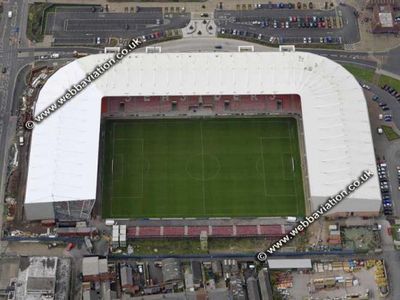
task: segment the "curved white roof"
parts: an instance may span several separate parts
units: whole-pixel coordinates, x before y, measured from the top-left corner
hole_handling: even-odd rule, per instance
[[[354,77],[340,65],[324,57],[309,53],[295,52],[244,52],[238,53],[188,53],[130,54],[47,119],[35,127],[32,137],[26,196],[25,203],[95,199],[97,178],[101,98],[105,96],[166,95],[273,94],[299,94],[301,98],[309,184],[313,210],[328,197],[343,189],[365,169],[376,171],[374,151],[366,102],[362,89]],[[40,92],[35,111],[39,112],[58,98],[72,85],[82,80],[85,76],[108,58],[109,54],[98,54],[79,59],[63,67],[50,77]],[[380,211],[380,194],[378,180],[375,176],[364,185],[333,211]]]

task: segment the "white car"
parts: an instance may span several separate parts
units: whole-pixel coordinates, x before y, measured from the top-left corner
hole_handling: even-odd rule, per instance
[[[312,43],[312,40],[310,36],[308,39],[308,43]]]
[[[101,42],[101,41],[100,37],[97,37],[96,40],[96,44],[100,44]]]
[[[320,37],[320,43],[324,43],[324,38],[322,37]]]
[[[305,37],[304,36],[303,41],[304,44],[307,43],[307,38]]]
[[[262,34],[259,34],[258,36],[258,40],[261,40],[262,38]]]
[[[362,84],[362,88],[369,90],[370,90],[370,87],[368,85],[364,84]]]
[[[275,38],[271,36],[269,40],[270,43],[273,43],[274,39]]]

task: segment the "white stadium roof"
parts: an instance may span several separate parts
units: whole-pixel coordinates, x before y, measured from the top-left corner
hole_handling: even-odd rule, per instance
[[[173,95],[298,94],[301,98],[308,178],[312,208],[316,208],[329,197],[343,189],[365,169],[376,171],[374,151],[366,102],[362,89],[354,77],[340,65],[324,57],[309,53],[295,52],[244,52],[240,53],[188,53],[130,54],[47,119],[33,129],[25,203],[36,203],[96,199],[101,101],[102,96]],[[40,92],[35,111],[39,112],[53,102],[71,86],[81,81],[85,76],[108,58],[110,54],[98,54],[79,59],[63,67],[50,77]],[[339,212],[375,212],[380,210],[380,194],[378,180],[375,176],[332,211]]]

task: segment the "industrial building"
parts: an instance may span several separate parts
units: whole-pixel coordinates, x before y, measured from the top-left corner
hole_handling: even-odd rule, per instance
[[[74,218],[85,218],[89,216],[97,196],[98,183],[100,127],[102,98],[119,96],[232,95],[296,95],[300,97],[306,159],[307,200],[308,212],[316,209],[331,196],[342,190],[365,170],[375,171],[375,157],[366,102],[362,89],[356,79],[340,65],[324,57],[315,54],[292,51],[288,52],[195,53],[134,53],[129,55],[98,78],[47,119],[36,126],[32,133],[25,199],[25,215],[28,220]],[[62,67],[50,77],[41,90],[35,108],[36,115],[51,104],[98,66],[111,57],[111,54],[98,54],[81,58]],[[328,213],[332,216],[374,216],[379,214],[381,203],[378,179],[376,175]]]

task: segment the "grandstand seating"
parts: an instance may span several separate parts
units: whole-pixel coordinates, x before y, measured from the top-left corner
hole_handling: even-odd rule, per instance
[[[189,236],[196,237],[200,236],[201,232],[204,231],[209,232],[209,227],[207,226],[189,226],[187,230],[187,235]]]
[[[148,226],[150,227],[140,227],[139,230],[139,236],[142,237],[160,237],[161,235],[161,227],[152,227]]]
[[[102,113],[111,115],[122,114],[120,115],[131,114],[150,113],[154,114],[165,113],[176,111],[186,113],[192,110],[208,109],[212,109],[215,113],[220,114],[230,112],[270,112],[301,113],[301,105],[299,96],[295,95],[229,95],[213,96],[206,95],[202,96],[167,96],[163,97],[157,96],[153,96],[145,97],[141,96],[123,97],[109,97],[103,98],[102,109]]]
[[[181,226],[180,227],[174,226],[167,227],[167,226],[163,228],[163,236],[184,236],[185,232],[185,228]]]
[[[261,235],[272,236],[280,236],[284,234],[285,232],[284,228],[280,225],[260,225],[260,233]]]
[[[233,227],[231,226],[213,226],[212,229],[212,236],[221,237],[229,237],[233,236]]]
[[[236,235],[239,236],[256,236],[258,235],[257,226],[251,225],[240,225],[236,226]]]
[[[130,238],[145,238],[182,237],[199,237],[202,231],[206,231],[209,237],[247,237],[251,236],[255,237],[258,236],[266,238],[270,237],[271,238],[279,237],[288,233],[291,229],[291,225],[277,225],[232,225],[210,226],[135,226],[127,228],[127,236]]]

